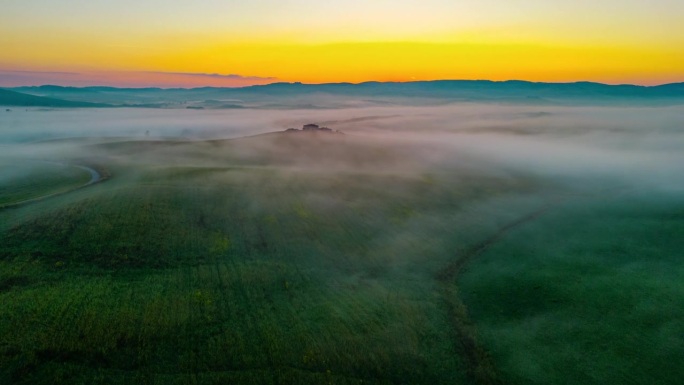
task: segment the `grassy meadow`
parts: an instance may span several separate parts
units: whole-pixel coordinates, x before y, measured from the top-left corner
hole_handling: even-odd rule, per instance
[[[433,274],[454,257],[454,249],[498,225],[491,217],[483,218],[473,206],[502,195],[502,191],[522,193],[536,189],[533,179],[485,176],[458,169],[407,172],[400,148],[392,150],[341,136],[320,136],[298,133],[269,135],[229,141],[197,142],[116,142],[95,146],[111,163],[112,179],[79,191],[2,213],[17,222],[2,232],[0,294],[4,305],[0,311],[2,378],[10,383],[48,383],[55,380],[72,383],[455,383],[467,383],[467,371],[443,308],[443,300]],[[255,158],[256,151],[240,152],[246,147],[270,146],[278,149]],[[153,159],[172,159],[171,165]]]
[[[656,158],[620,158],[618,152],[597,153],[576,139],[605,140],[601,131],[590,131],[574,121],[566,131],[558,117],[549,141],[543,129],[555,113],[565,119],[576,112],[563,110],[529,116],[507,106],[488,115],[466,110],[456,135],[444,135],[442,126],[453,117],[429,110],[406,117],[406,127],[389,111],[364,120],[349,119],[350,134],[279,132],[232,139],[122,136],[69,137],[30,144],[32,149],[5,153],[0,174],[0,384],[588,384],[623,383],[675,384],[684,374],[677,363],[684,360],[684,297],[682,251],[684,201],[677,186],[657,192],[647,177],[671,175],[668,168],[625,176]],[[614,132],[612,110],[581,114],[592,125]],[[408,135],[409,126],[435,130],[435,137]],[[544,119],[525,121],[527,131],[511,130],[510,119]],[[78,165],[95,169],[104,179],[86,187],[92,175]],[[629,132],[611,146],[634,142]],[[57,163],[31,160],[36,152]],[[338,111],[317,113],[330,122]],[[366,133],[357,130],[362,123],[373,126]],[[647,143],[662,153],[661,143]]]
[[[684,240],[684,199],[680,196],[661,195],[656,198],[651,192],[629,190],[622,193],[566,203],[533,222],[509,234],[482,254],[460,278],[459,287],[481,338],[509,384],[677,384],[684,376],[684,369],[679,363],[684,361],[684,267],[682,263]]]
[[[3,171],[0,181],[3,188],[0,192],[0,207],[6,207],[50,195],[54,195],[70,191],[87,183],[92,178],[87,171],[70,165],[32,160],[23,160],[19,162],[4,161],[0,158],[0,167]]]

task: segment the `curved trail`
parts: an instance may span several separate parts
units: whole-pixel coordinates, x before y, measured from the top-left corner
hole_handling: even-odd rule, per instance
[[[494,234],[482,241],[470,247],[443,268],[434,277],[439,283],[440,291],[446,304],[448,313],[448,320],[455,332],[455,339],[454,343],[458,349],[462,351],[465,357],[468,374],[473,384],[482,385],[498,385],[503,383],[488,353],[477,340],[475,327],[469,318],[467,308],[458,294],[458,288],[453,282],[467,264],[482,253],[512,230],[536,219],[559,204],[561,200],[556,200],[522,217],[503,226]]]
[[[78,168],[88,172],[92,178],[88,182],[82,185],[62,191],[60,191],[37,197],[7,204],[0,206],[0,210],[10,208],[12,208],[40,201],[53,197],[69,193],[83,188],[100,182],[103,180],[102,175],[96,170],[90,167],[83,165],[72,165],[70,164],[52,161],[43,161],[41,162],[65,166]]]
[[[88,186],[96,183],[102,180],[102,177],[100,173],[96,170],[87,166],[77,165],[73,165],[73,167],[79,168],[84,170],[90,173],[91,177],[91,179],[86,184],[76,188],[80,188]]]

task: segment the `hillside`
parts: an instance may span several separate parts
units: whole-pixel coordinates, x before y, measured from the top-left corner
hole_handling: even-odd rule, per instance
[[[294,83],[279,83],[239,88],[223,88],[207,87],[187,89],[88,87],[83,88],[54,86],[20,87],[13,90],[38,96],[74,101],[89,100],[94,102],[133,107],[226,109],[231,108],[340,108],[361,103],[368,104],[388,103],[406,105],[427,105],[436,103],[470,102],[563,105],[668,105],[684,103],[684,84],[676,83],[650,87],[633,85],[611,85],[587,82],[567,83],[536,83],[521,81],[496,82],[481,80],[440,80],[401,83],[385,82],[310,84]]]
[[[0,89],[0,105],[5,106],[36,107],[108,107],[108,105],[101,103],[94,103],[78,101],[72,101],[49,97],[38,96],[2,89]]]
[[[565,83],[537,83],[522,81],[507,81],[503,82],[485,81],[442,80],[399,83],[395,82],[337,83],[323,84],[275,83],[267,85],[238,88],[219,88],[209,87],[186,89],[87,87],[83,88],[50,86],[16,88],[13,90],[33,95],[73,101],[85,100],[122,106],[175,108],[196,108],[201,107],[211,109],[246,108],[338,108],[362,103],[371,104],[388,103],[406,105],[424,105],[459,102],[470,102],[563,105],[668,105],[684,103],[684,84],[677,83],[658,86],[614,85],[587,82]]]

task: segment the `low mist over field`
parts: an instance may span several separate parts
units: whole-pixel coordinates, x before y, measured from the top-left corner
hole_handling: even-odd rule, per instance
[[[0,385],[362,385],[681,385],[684,372],[684,129],[684,0],[521,1],[495,0],[348,1],[67,1],[3,1],[0,13]]]
[[[479,159],[469,161],[474,166],[562,176],[585,176],[601,174],[627,178],[662,178],[676,185],[684,137],[684,117],[681,106],[656,107],[574,107],[480,104],[467,103],[428,107],[400,106],[312,110],[308,109],[276,110],[253,109],[198,111],[188,110],[124,109],[17,109],[0,114],[0,141],[4,148],[4,156],[12,155],[39,158],[50,155],[56,151],[85,156],[106,155],[94,143],[139,141],[152,145],[149,150],[133,154],[155,163],[153,143],[164,141],[178,142],[232,139],[279,131],[309,123],[326,125],[345,133],[344,140],[396,153],[397,161],[430,167],[454,164],[464,165],[460,158],[467,155]],[[278,152],[287,160],[287,149],[269,148],[256,139],[254,150],[247,140],[238,146],[241,153],[263,156]],[[353,153],[346,158],[343,149],[334,154],[322,154],[309,164],[337,162],[342,166],[353,159]],[[208,151],[201,156],[202,162],[221,163],[222,151]],[[183,163],[183,158],[166,150],[170,159],[162,158],[155,160],[161,163],[171,161]],[[384,163],[369,166],[383,168]]]
[[[675,363],[684,360],[682,236],[684,208],[684,116],[681,105],[619,106],[426,102],[383,105],[366,100],[345,108],[332,108],[245,108],[223,109],[65,108],[7,107],[0,116],[0,383],[43,383],[55,378],[71,383],[280,383],[533,384],[614,383],[629,377],[633,383],[674,384],[684,373]]]

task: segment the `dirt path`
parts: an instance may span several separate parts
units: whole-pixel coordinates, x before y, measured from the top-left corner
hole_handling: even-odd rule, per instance
[[[84,170],[90,173],[91,177],[91,179],[84,185],[77,188],[80,188],[94,184],[102,180],[102,177],[100,173],[96,170],[87,166],[77,165],[72,166],[78,168],[79,168]]]
[[[86,171],[90,174],[91,178],[87,183],[76,187],[29,199],[24,200],[3,205],[0,205],[0,210],[10,208],[21,206],[68,193],[97,183],[103,180],[102,175],[96,170],[90,167],[83,165],[72,165],[70,164],[52,161],[41,161],[47,163],[70,167],[75,167]]]
[[[470,247],[455,257],[453,261],[440,270],[435,277],[439,284],[439,288],[447,307],[448,319],[454,331],[455,337],[454,343],[458,349],[462,351],[465,357],[469,377],[473,384],[482,385],[504,384],[488,353],[478,341],[475,327],[469,317],[466,305],[461,301],[455,281],[466,265],[485,251],[512,230],[536,219],[560,203],[559,199],[546,205],[502,227],[494,234],[482,241]]]

